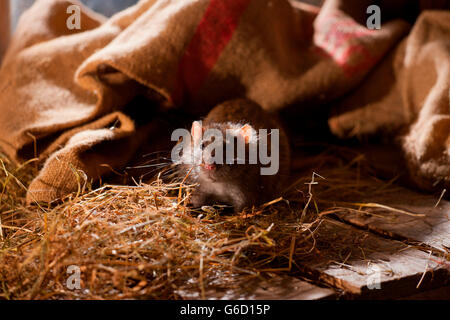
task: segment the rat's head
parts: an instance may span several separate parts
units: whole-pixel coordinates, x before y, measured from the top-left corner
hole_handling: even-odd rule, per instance
[[[256,132],[251,125],[247,124],[226,123],[214,124],[203,126],[200,122],[196,121],[192,125],[191,131],[192,141],[192,149],[194,153],[202,156],[197,158],[197,168],[196,173],[199,179],[209,181],[226,181],[238,179],[242,179],[244,172],[248,171],[250,166],[256,166],[249,164],[250,153],[253,147],[256,153]]]

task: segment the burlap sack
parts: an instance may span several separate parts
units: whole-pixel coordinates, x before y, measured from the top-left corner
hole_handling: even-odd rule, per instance
[[[329,123],[333,132],[342,137],[358,136],[379,133],[403,131],[401,143],[409,168],[410,175],[420,188],[430,190],[437,186],[449,188],[450,182],[450,20],[450,11],[424,11],[420,16],[407,39],[402,42],[364,82],[358,89],[337,103],[334,107],[335,116],[330,118]]]
[[[8,42],[9,44],[10,32],[10,21],[9,14],[8,14],[10,10],[8,1],[0,1],[0,30],[2,31],[0,34],[0,64],[1,62],[4,54],[7,48]]]
[[[107,20],[85,8],[78,2],[63,0],[38,0],[22,17],[0,71],[0,146],[16,161],[36,156],[46,161],[39,175],[29,187],[28,201],[51,201],[79,188],[81,171],[93,180],[107,173],[108,168],[121,169],[141,144],[157,138],[149,135],[151,124],[139,126],[124,110],[138,93],[151,91],[166,101],[164,106],[182,108],[195,115],[203,115],[216,104],[233,98],[244,97],[254,100],[271,112],[289,105],[297,105],[299,109],[334,100],[356,87],[367,74],[408,31],[409,25],[399,20],[386,23],[381,30],[369,30],[338,10],[322,10],[313,26],[311,13],[294,7],[286,0],[175,0],[167,1],[145,0]],[[67,6],[78,4],[82,10],[81,30],[69,30],[66,25]]]

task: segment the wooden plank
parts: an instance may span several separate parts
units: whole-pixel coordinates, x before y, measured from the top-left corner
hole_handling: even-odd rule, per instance
[[[334,287],[342,289],[351,295],[356,295],[365,298],[396,298],[417,293],[425,289],[442,286],[449,278],[449,269],[435,256],[432,260],[427,253],[409,246],[399,241],[385,239],[367,231],[360,230],[343,223],[326,218],[321,224],[315,234],[317,252],[296,261],[303,273],[310,278],[330,284]],[[428,270],[422,280],[425,270]],[[419,289],[415,287],[420,283]]]
[[[339,218],[354,225],[359,226],[390,237],[397,238],[407,239],[411,241],[425,244],[428,246],[447,252],[450,247],[450,202],[442,199],[438,204],[439,197],[419,194],[409,190],[405,189],[397,192],[385,195],[381,198],[364,199],[363,202],[376,203],[416,214],[426,215],[424,216],[412,216],[401,212],[380,208],[361,208],[365,213],[353,211],[346,211],[336,214]]]
[[[275,299],[292,300],[321,300],[334,298],[336,295],[335,291],[331,289],[319,287],[304,281],[302,281],[292,277],[281,277],[265,284],[264,283],[260,286],[256,287],[252,294],[242,299],[259,300],[271,300]]]
[[[337,295],[334,290],[327,288],[323,288],[290,276],[283,276],[273,275],[270,277],[259,277],[249,278],[248,276],[240,279],[236,277],[232,282],[232,285],[225,285],[219,281],[218,283],[210,282],[205,289],[205,298],[212,300],[313,300],[332,299]],[[184,299],[202,299],[201,295],[198,288],[183,289],[176,292]]]

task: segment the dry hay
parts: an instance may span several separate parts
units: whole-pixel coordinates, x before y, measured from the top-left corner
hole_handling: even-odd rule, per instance
[[[80,190],[54,206],[26,206],[24,200],[27,185],[39,168],[31,161],[21,166],[15,166],[3,155],[0,160],[0,181],[2,185],[0,235],[0,299],[178,299],[186,297],[207,298],[210,286],[239,289],[241,282],[267,275],[298,272],[296,261],[315,258],[318,244],[316,232],[324,216],[348,210],[361,210],[357,205],[347,203],[337,206],[334,202],[340,198],[358,199],[367,194],[390,191],[393,185],[373,178],[365,180],[361,179],[361,156],[356,156],[353,161],[328,170],[320,169],[320,176],[310,171],[292,184],[284,199],[278,199],[261,207],[236,215],[220,213],[221,208],[206,207],[201,210],[191,210],[186,204],[191,187],[174,183],[168,184],[156,179],[152,183],[133,186],[105,185],[93,191],[88,183],[80,184]],[[69,266],[79,267],[81,278],[81,289],[68,289]],[[329,163],[325,161],[321,164],[326,167]],[[321,242],[321,246],[333,245]]]

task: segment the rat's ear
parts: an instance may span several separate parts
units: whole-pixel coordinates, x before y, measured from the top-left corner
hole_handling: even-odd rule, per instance
[[[191,131],[191,135],[194,141],[199,141],[202,139],[203,131],[202,125],[200,121],[194,121],[192,124]]]
[[[255,132],[255,131],[251,125],[249,124],[245,124],[240,130],[239,132],[241,136],[244,140],[247,145],[252,139]]]

